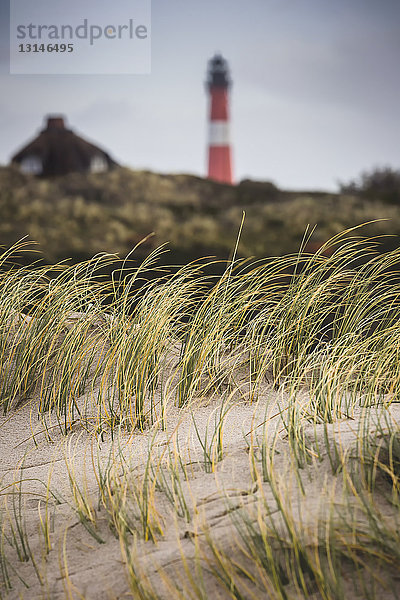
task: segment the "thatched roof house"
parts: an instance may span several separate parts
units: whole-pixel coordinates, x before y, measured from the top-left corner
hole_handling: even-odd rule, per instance
[[[106,171],[118,165],[108,153],[78,136],[71,130],[65,127],[64,118],[60,116],[48,116],[47,125],[34,140],[12,157],[12,163],[18,164],[23,172],[35,174],[41,176],[49,176],[62,175],[72,172],[95,172]]]

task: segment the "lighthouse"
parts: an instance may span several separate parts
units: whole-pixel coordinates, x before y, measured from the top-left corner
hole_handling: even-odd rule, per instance
[[[209,94],[209,127],[208,150],[208,178],[224,183],[233,184],[232,171],[232,164],[229,119],[229,89],[231,85],[228,63],[220,54],[216,54],[208,63],[208,69],[206,87]]]

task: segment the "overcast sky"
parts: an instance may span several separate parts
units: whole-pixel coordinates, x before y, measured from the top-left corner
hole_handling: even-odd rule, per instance
[[[336,189],[338,180],[345,181],[374,166],[385,165],[400,169],[400,0],[152,0],[152,71],[150,75],[57,76],[9,75],[8,39],[9,19],[8,0],[0,0],[1,19],[0,108],[0,164],[8,163],[11,155],[42,128],[46,113],[64,113],[72,129],[108,150],[117,161],[132,168],[144,168],[164,172],[184,172],[205,175],[207,99],[204,86],[207,61],[217,50],[229,60],[233,82],[231,96],[233,148],[235,180],[249,178],[272,181],[285,188],[314,188]]]

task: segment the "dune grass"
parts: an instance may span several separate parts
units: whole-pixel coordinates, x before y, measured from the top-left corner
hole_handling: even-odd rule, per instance
[[[205,259],[170,272],[162,268],[157,278],[148,279],[146,273],[157,264],[162,249],[150,255],[140,267],[121,266],[116,256],[104,254],[76,265],[13,267],[13,258],[25,249],[23,241],[0,256],[0,393],[2,413],[9,415],[29,401],[50,437],[55,426],[66,436],[65,465],[70,487],[69,508],[97,544],[107,544],[104,521],[119,543],[132,598],[229,598],[330,599],[398,597],[400,554],[400,429],[390,409],[399,402],[400,374],[399,276],[400,248],[384,254],[377,252],[378,241],[361,237],[357,228],[333,237],[314,255],[305,252],[253,262],[232,258],[221,278],[204,276]],[[19,478],[4,489],[0,551],[1,597],[24,581],[17,563],[31,563],[46,598],[46,577],[41,566],[54,551],[52,514],[55,497],[50,478],[44,485],[37,515],[41,549],[32,552],[25,523],[21,468]],[[222,485],[218,489],[224,520],[231,533],[228,541],[210,526],[192,488],[193,467],[217,481],[219,467],[226,455],[224,428],[233,407],[241,403],[264,411],[265,418],[247,434],[243,432],[243,446],[247,448],[249,491],[233,498]],[[140,548],[163,540],[173,523],[178,536],[178,568],[160,565],[156,581],[140,558]],[[152,430],[141,469],[122,447],[122,438]],[[94,489],[86,473],[77,473],[75,429],[92,439],[91,460],[84,460],[96,481]],[[189,414],[198,451],[188,455],[179,436],[179,415]],[[60,563],[67,598],[75,595],[68,575],[66,530]],[[218,401],[205,426],[198,425],[197,407]],[[312,482],[319,486],[320,500],[311,523],[306,515],[308,504],[314,501]],[[106,461],[95,450],[105,438],[114,440]],[[177,410],[177,426],[168,430],[167,415],[169,410]],[[344,426],[352,436],[351,443],[343,443]],[[162,447],[155,442],[159,431],[166,436]],[[193,539],[189,557],[185,545],[187,537]],[[116,265],[110,278],[101,274]]]
[[[156,252],[138,268],[114,271],[111,281],[97,276],[103,267],[112,265],[116,257],[105,254],[74,266],[2,269],[0,285],[0,349],[2,410],[6,412],[35,393],[40,393],[40,411],[55,413],[65,431],[84,414],[97,429],[120,426],[143,428],[156,420],[173,386],[180,408],[200,396],[232,386],[256,401],[258,387],[268,377],[277,388],[283,383],[293,398],[304,385],[310,392],[309,412],[314,418],[330,422],[344,414],[350,414],[361,393],[367,403],[387,394],[396,399],[398,379],[400,375],[397,347],[399,286],[395,268],[399,261],[399,250],[384,254],[375,253],[373,241],[352,238],[346,233],[332,240],[315,255],[299,254],[253,264],[233,259],[222,276],[208,287],[201,273],[202,264],[192,264],[144,283],[139,291],[134,287],[158,257]],[[240,385],[235,378],[241,367],[249,367],[250,375],[246,384]],[[172,365],[171,350],[174,346],[180,357]],[[3,264],[12,257],[8,250],[0,260]],[[334,250],[330,257],[324,255],[327,246]],[[84,410],[78,401],[84,397],[87,401]]]

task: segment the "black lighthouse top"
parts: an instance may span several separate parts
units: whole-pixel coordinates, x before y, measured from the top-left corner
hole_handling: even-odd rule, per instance
[[[209,89],[213,87],[227,88],[231,85],[231,81],[230,77],[229,68],[227,61],[223,58],[221,54],[216,54],[213,58],[209,60],[208,67],[207,80],[206,84]]]

